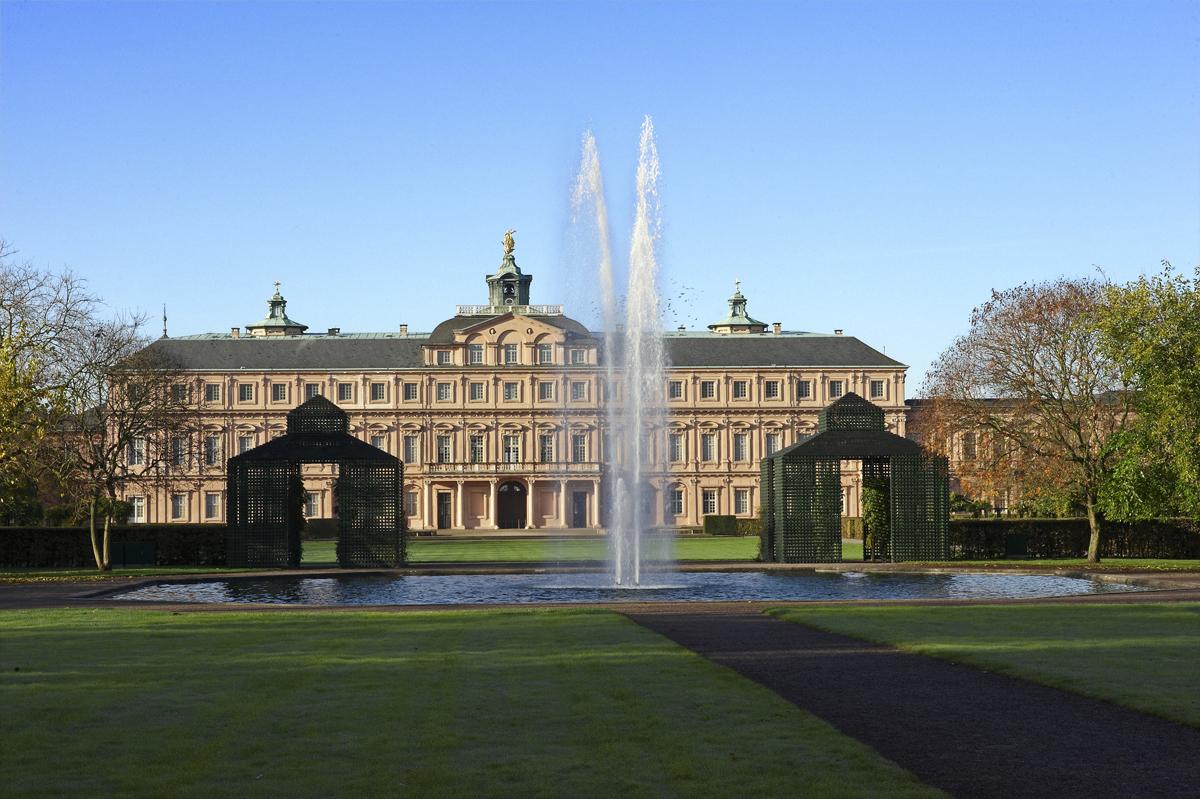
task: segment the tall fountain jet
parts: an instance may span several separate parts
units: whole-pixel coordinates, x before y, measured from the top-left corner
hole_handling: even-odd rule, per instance
[[[642,583],[643,534],[653,523],[654,497],[650,480],[662,474],[665,364],[656,252],[660,236],[661,216],[658,192],[659,163],[652,120],[648,115],[642,124],[636,186],[636,207],[629,254],[628,282],[623,299],[616,292],[600,159],[593,134],[585,132],[580,169],[573,193],[574,219],[590,217],[595,227],[597,284],[602,298],[602,319],[605,337],[605,367],[606,489],[611,566],[615,585],[632,588]]]

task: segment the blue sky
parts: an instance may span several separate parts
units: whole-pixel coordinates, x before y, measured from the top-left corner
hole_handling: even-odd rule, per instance
[[[274,280],[282,280],[291,315],[315,329],[428,330],[460,304],[485,301],[483,277],[499,263],[502,231],[517,228],[518,262],[534,276],[534,302],[566,302],[575,315],[592,322],[591,285],[568,258],[569,192],[583,130],[594,129],[601,151],[618,252],[628,243],[639,126],[644,113],[654,116],[662,164],[664,293],[676,300],[668,324],[698,327],[723,316],[734,278],[740,279],[754,317],[796,330],[846,330],[912,366],[909,392],[990,291],[1031,280],[1105,272],[1118,281],[1157,269],[1161,258],[1186,268],[1200,263],[1200,4],[1192,2],[494,3],[5,3],[0,3],[0,233],[40,266],[71,266],[116,308],[156,313],[165,300],[172,334],[219,331],[261,318]]]

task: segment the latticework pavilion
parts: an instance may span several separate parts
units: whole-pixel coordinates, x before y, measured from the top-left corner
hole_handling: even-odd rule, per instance
[[[945,458],[926,455],[918,444],[886,430],[883,409],[850,392],[820,411],[818,432],[764,459],[761,465],[762,509],[762,557],[767,561],[792,563],[841,562],[842,463],[847,460],[862,461],[864,483],[886,487],[888,530],[863,543],[865,559],[890,561],[943,560],[948,557],[947,529],[949,508],[948,469]]]
[[[397,458],[350,435],[348,415],[319,394],[288,413],[286,434],[228,460],[226,561],[232,566],[255,567],[299,566],[301,514],[304,492],[300,468],[307,463],[330,463],[338,465],[336,489],[339,506],[337,556],[341,567],[394,567],[404,564],[404,518],[401,494],[402,466]]]

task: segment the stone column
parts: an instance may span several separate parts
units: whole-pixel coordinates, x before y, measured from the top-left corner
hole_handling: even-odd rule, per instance
[[[534,484],[531,478],[527,483],[527,505],[526,522],[525,529],[534,529]]]
[[[558,512],[559,520],[563,529],[570,526],[567,516],[567,505],[566,501],[567,487],[567,480],[559,480]]]
[[[423,524],[426,529],[434,529],[436,525],[435,511],[433,507],[433,493],[432,481],[427,476],[424,481],[424,499],[422,511]]]
[[[456,486],[456,500],[455,517],[456,527],[460,529],[465,529],[464,506],[465,508],[464,487],[464,481],[458,480]]]
[[[489,481],[488,511],[487,509],[488,525],[488,529],[498,529],[497,514],[497,494],[498,480],[494,478]]]
[[[600,525],[599,513],[600,495],[600,480],[593,480],[592,484],[591,501],[588,508],[589,526],[597,529]]]

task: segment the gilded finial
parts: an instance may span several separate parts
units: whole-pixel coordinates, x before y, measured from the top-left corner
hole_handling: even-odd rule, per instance
[[[504,253],[506,257],[512,254],[515,248],[515,240],[513,234],[517,231],[514,229],[510,229],[505,232],[503,240]]]

